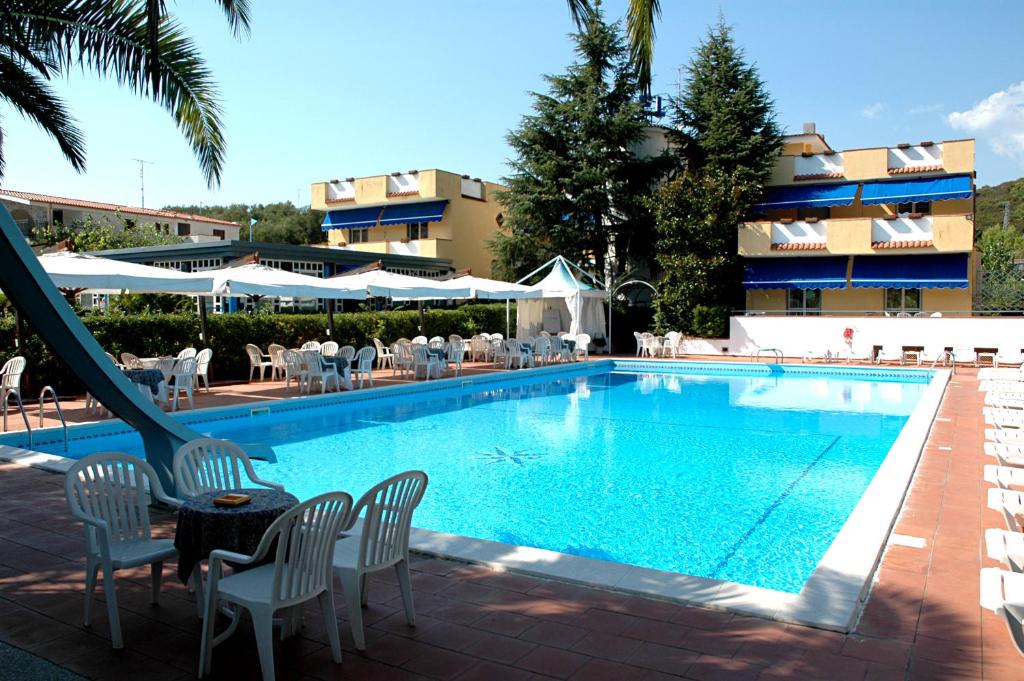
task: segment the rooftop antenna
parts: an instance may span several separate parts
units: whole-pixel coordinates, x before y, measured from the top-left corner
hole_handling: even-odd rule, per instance
[[[144,165],[149,164],[151,165],[155,163],[147,160],[135,158],[133,160],[139,163],[140,189],[140,207],[145,208],[144,189]]]

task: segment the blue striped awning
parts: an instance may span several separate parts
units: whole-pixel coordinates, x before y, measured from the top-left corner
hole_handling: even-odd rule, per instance
[[[833,289],[846,287],[848,256],[824,256],[813,257],[759,258],[745,260],[744,289]]]
[[[972,181],[969,175],[897,181],[864,182],[861,200],[863,205],[891,204],[961,199],[970,199],[973,195]]]
[[[858,183],[851,183],[808,185],[765,188],[761,201],[754,206],[755,212],[762,212],[768,210],[790,209],[812,207],[847,206],[853,204],[858,187]]]
[[[852,287],[859,288],[969,288],[968,274],[970,253],[941,253],[932,255],[870,256],[855,256],[852,274]]]
[[[322,222],[322,230],[363,228],[376,226],[382,209],[380,205],[372,207],[355,207],[339,210],[329,211]]]
[[[434,201],[410,203],[406,202],[386,205],[380,221],[381,225],[393,225],[426,222],[432,222],[441,221],[448,199]]]

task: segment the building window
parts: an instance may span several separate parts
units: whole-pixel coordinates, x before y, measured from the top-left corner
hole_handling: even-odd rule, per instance
[[[177,225],[177,236],[189,236],[191,233],[190,224],[186,223],[179,222]]]
[[[917,288],[890,288],[885,290],[885,311],[897,313],[915,313],[921,311],[921,289]]]
[[[55,225],[64,223],[64,211],[61,209],[56,209],[52,211],[52,223]]]
[[[221,229],[213,229],[212,232],[213,236],[224,241],[225,237],[225,230]]]
[[[821,311],[821,289],[789,289],[787,297],[787,313],[791,315],[797,315],[801,316],[812,315],[820,315]]]
[[[419,223],[409,223],[407,226],[407,237],[409,241],[429,238],[428,223],[421,222]]]
[[[830,208],[826,206],[827,207],[806,207],[798,208],[797,213],[797,218],[800,220],[806,220],[807,218],[830,219]]]
[[[931,214],[931,202],[925,202],[901,203],[897,204],[897,214],[901,217],[907,217],[910,213]]]
[[[347,241],[349,244],[356,243],[364,243],[369,242],[369,228],[354,228],[348,230],[348,237]]]

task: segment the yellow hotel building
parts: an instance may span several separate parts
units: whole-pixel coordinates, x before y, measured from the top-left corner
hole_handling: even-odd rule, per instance
[[[421,256],[450,260],[455,270],[471,270],[475,276],[491,277],[492,256],[487,246],[499,227],[501,209],[494,196],[503,186],[464,175],[433,169],[314,183],[311,188],[311,208],[327,212],[322,228],[328,233],[328,245],[372,253]]]
[[[834,151],[809,123],[802,134],[785,136],[782,153],[751,220],[738,226],[738,251],[745,263],[746,310],[771,314],[866,314],[915,315],[971,313],[974,278],[974,139]]]

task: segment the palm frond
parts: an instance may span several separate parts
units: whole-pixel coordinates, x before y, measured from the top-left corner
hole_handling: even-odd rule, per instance
[[[636,71],[638,80],[642,88],[649,94],[652,81],[652,74],[653,56],[656,33],[656,22],[661,16],[660,0],[630,0],[627,12],[627,33],[630,50],[630,59]]]
[[[251,6],[249,0],[217,0],[225,14],[233,34],[237,38],[249,37],[251,28]]]
[[[575,25],[579,28],[583,26],[593,15],[593,7],[588,0],[567,0],[570,15]]]
[[[149,0],[79,0],[69,3],[58,3],[53,0],[22,0],[26,4],[54,5],[49,15],[24,12],[19,16],[29,45],[46,45],[61,73],[75,66],[114,80],[136,94],[151,98],[172,114],[179,128],[190,144],[208,184],[213,187],[220,182],[226,145],[221,130],[221,111],[211,73],[191,40],[177,22],[165,15],[159,23],[155,51],[150,40]]]
[[[25,70],[23,66],[0,51],[0,99],[5,100],[29,119],[34,121],[55,140],[66,158],[77,171],[82,172],[85,167],[85,149],[84,136],[75,124],[64,104],[48,87],[43,79]],[[0,176],[2,176],[3,160],[0,156]]]

